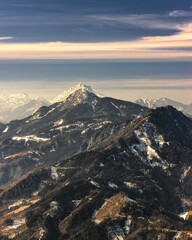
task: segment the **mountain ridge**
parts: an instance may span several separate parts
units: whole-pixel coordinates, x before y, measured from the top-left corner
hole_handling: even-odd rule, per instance
[[[153,109],[159,107],[171,106],[175,108],[179,111],[182,111],[185,115],[190,116],[192,116],[191,111],[191,104],[184,104],[180,102],[167,98],[148,99],[143,99],[141,98],[134,101],[134,102],[143,106]]]
[[[18,220],[25,216],[26,225],[22,223],[19,228],[21,233],[15,236],[16,240],[23,240],[30,236],[34,236],[34,239],[73,239],[95,239],[99,240],[106,239],[113,239],[114,235],[124,240],[133,239],[167,239],[173,240],[180,233],[181,237],[175,239],[190,239],[191,223],[183,220],[177,215],[191,208],[189,201],[191,192],[191,184],[190,177],[192,173],[190,167],[191,163],[192,121],[172,107],[163,107],[145,112],[142,116],[135,118],[130,122],[124,123],[123,127],[108,135],[108,140],[103,139],[99,146],[96,142],[95,147],[68,158],[63,158],[57,163],[52,163],[32,171],[14,185],[10,184],[9,188],[0,192],[0,201],[10,208],[25,196],[26,201],[33,199],[38,203],[30,205],[21,215],[17,215]],[[181,138],[183,131],[188,135]],[[22,202],[20,206],[26,206],[26,202]],[[178,125],[181,130],[177,131]],[[173,123],[171,127],[169,121]],[[22,227],[26,226],[22,231]]]
[[[65,102],[70,95],[72,96],[77,91],[81,92],[78,100],[79,102],[85,100],[87,92],[91,93],[100,98],[106,97],[96,92],[89,86],[82,83],[80,83],[75,86],[70,88],[67,90],[62,92],[51,100],[47,100],[41,97],[37,98],[34,98],[29,95],[25,93],[11,94],[0,94],[0,123],[7,123],[14,120],[21,119],[27,117],[32,114],[42,106],[49,106],[57,102]],[[177,110],[181,111],[186,115],[190,117],[192,109],[191,105],[184,104],[167,98],[161,98],[159,99],[136,99],[135,103],[148,108],[153,108],[171,105],[177,109]]]
[[[181,112],[170,106],[150,109],[137,104],[108,97],[100,98],[92,92],[80,87],[67,97],[64,101],[41,107],[33,114],[21,120],[15,120],[7,124],[0,124],[0,239],[24,240],[28,239],[39,240],[91,240],[117,240],[149,240],[153,239],[164,240],[190,240],[192,232],[190,212],[192,208],[191,198],[192,176],[191,160],[192,152],[192,120]]]

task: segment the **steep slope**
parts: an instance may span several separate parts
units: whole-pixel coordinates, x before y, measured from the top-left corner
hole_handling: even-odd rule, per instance
[[[13,234],[16,240],[33,239],[77,240],[96,239],[147,240],[156,239],[160,240],[191,239],[192,231],[191,223],[180,218],[179,214],[192,208],[191,198],[192,176],[191,164],[192,148],[192,121],[181,113],[171,107],[167,107],[148,111],[142,116],[124,124],[118,131],[111,133],[102,140],[90,146],[89,150],[67,159],[63,158],[60,162],[44,168],[40,171],[35,170],[19,180],[13,185],[11,184],[1,190],[0,197],[2,207],[1,212],[4,219],[0,218],[2,235],[9,235]],[[6,217],[12,217],[18,221],[24,219],[15,230],[5,224]],[[32,193],[28,190],[31,183],[32,187]],[[20,201],[25,195],[25,201]]]
[[[147,109],[136,104],[129,102],[108,98],[100,98],[93,93],[84,89],[79,88],[74,92],[63,102],[56,103],[48,107],[43,107],[27,118],[19,121],[13,121],[3,127],[0,136],[0,163],[0,185],[4,184],[17,179],[25,174],[29,171],[40,166],[58,162],[65,157],[69,157],[80,152],[85,151],[98,142],[122,128],[126,121],[130,121],[143,114]]]

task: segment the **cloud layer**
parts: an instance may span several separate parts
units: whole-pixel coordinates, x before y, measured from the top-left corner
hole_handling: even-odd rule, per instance
[[[192,43],[192,23],[188,23],[181,26],[178,26],[179,32],[175,34],[170,36],[166,36],[144,37],[140,39],[132,41],[114,42],[77,43],[55,42],[29,43],[0,43],[0,58],[3,59],[152,59],[150,58],[159,59],[185,59],[192,60],[192,50],[190,50]]]

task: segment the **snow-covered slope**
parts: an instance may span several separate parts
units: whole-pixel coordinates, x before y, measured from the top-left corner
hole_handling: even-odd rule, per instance
[[[51,103],[61,102],[66,101],[67,98],[72,95],[78,91],[80,91],[82,94],[82,98],[84,94],[84,98],[85,96],[85,95],[88,91],[88,93],[92,93],[99,97],[104,97],[100,94],[95,93],[93,89],[89,86],[86,85],[82,83],[77,84],[76,86],[72,87],[69,89],[63,92],[57,96],[52,100],[51,99]]]
[[[14,94],[10,95],[4,94],[0,95],[0,122],[6,123],[12,120],[25,118],[26,117],[30,115],[40,108],[42,106],[47,106],[51,104],[46,100],[42,98],[35,99],[31,97],[27,94],[23,93],[18,93],[20,94]]]
[[[139,104],[139,105],[154,109],[155,108],[159,107],[172,106],[178,110],[178,111],[182,111],[188,106],[184,104],[167,98],[160,98],[158,99],[139,99],[134,102],[138,104]]]

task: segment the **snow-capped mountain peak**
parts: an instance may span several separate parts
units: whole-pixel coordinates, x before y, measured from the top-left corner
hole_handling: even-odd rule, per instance
[[[13,120],[17,119],[21,119],[26,117],[32,114],[42,106],[46,106],[50,105],[50,102],[43,98],[34,98],[29,95],[25,93],[17,93],[13,94],[0,94],[0,122],[2,122],[6,123]]]
[[[164,107],[169,105],[175,107],[177,110],[182,111],[186,108],[187,105],[184,104],[167,98],[161,98],[157,99],[139,99],[134,102],[138,104],[139,104],[139,105],[154,109],[155,108],[160,107]]]
[[[57,102],[61,102],[66,101],[66,99],[70,96],[74,95],[77,92],[81,92],[83,95],[87,93],[91,93],[97,95],[90,86],[88,86],[80,82],[80,83],[73,87],[72,87],[65,91],[60,94],[51,101],[53,103]]]
[[[10,94],[12,95],[4,94],[0,94],[0,104],[1,108],[6,108],[8,110],[12,110],[12,109],[22,105],[25,104],[31,100],[31,98],[28,94],[24,93],[17,93],[15,94]]]

